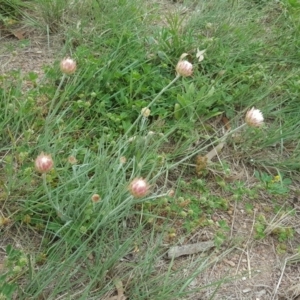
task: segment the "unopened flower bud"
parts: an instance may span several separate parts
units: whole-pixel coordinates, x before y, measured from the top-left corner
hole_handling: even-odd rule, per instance
[[[78,163],[77,162],[77,159],[73,156],[72,155],[68,157],[68,162],[73,165],[74,164]]]
[[[169,197],[174,197],[175,195],[175,191],[172,189],[167,192],[167,193]]]
[[[143,109],[142,107],[141,113],[143,117],[148,118],[149,117],[151,112],[149,108],[145,107]]]
[[[147,182],[142,178],[136,178],[130,183],[129,187],[129,191],[134,198],[141,198],[147,195],[149,191],[149,186]]]
[[[153,131],[149,131],[147,134],[147,136],[151,136],[155,135],[155,132]]]
[[[136,136],[133,136],[129,138],[128,141],[129,142],[131,143],[132,142],[136,140]]]
[[[60,64],[60,66],[61,72],[69,75],[73,74],[76,70],[77,66],[76,67],[76,62],[72,59],[68,57],[68,58],[63,59]]]
[[[1,226],[5,226],[9,224],[11,221],[9,218],[4,217],[0,217],[0,229],[1,227]]]
[[[79,230],[81,234],[86,234],[87,233],[87,229],[86,226],[81,226]]]
[[[205,24],[205,27],[208,29],[212,29],[213,28],[213,24],[209,22]]]
[[[255,109],[253,106],[246,114],[245,121],[246,122],[248,126],[253,127],[259,127],[263,125],[264,118],[262,113],[259,109]]]
[[[35,167],[38,172],[42,173],[46,173],[50,171],[53,167],[53,161],[51,155],[44,154],[43,152],[36,158],[35,163]]]
[[[99,202],[101,199],[100,195],[98,194],[93,194],[91,198],[91,200],[95,203]]]
[[[187,213],[184,211],[182,211],[179,213],[182,218],[186,218],[187,217]]]
[[[23,269],[19,266],[14,266],[13,268],[13,272],[16,273],[20,273],[22,270]]]
[[[121,164],[125,164],[127,162],[127,158],[125,156],[121,156],[119,160]]]
[[[193,65],[189,62],[186,60],[181,60],[177,63],[176,70],[177,74],[182,76],[185,77],[191,76],[193,72]]]
[[[176,237],[176,233],[174,232],[170,233],[169,234],[169,238],[175,238]]]

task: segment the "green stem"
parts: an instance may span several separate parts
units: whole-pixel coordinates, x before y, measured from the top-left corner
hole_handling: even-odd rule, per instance
[[[150,108],[159,97],[172,85],[180,78],[180,75],[178,73],[175,78],[166,86],[160,91],[146,107],[146,108]],[[125,138],[131,131],[143,116],[141,112],[135,121],[127,131],[125,134]]]
[[[43,185],[46,193],[49,199],[50,201],[51,199],[51,195],[49,194],[49,190],[47,184],[46,173],[43,173],[42,175]]]
[[[66,76],[66,74],[63,74],[63,76],[56,91],[54,96],[51,102],[51,104],[49,110],[48,116],[49,116],[49,112],[50,114],[52,110],[56,99],[57,99],[58,96],[62,86],[65,80]]]
[[[174,164],[173,164],[171,168],[173,168],[181,164],[187,160],[191,158],[200,152],[201,152],[206,149],[210,147],[210,146],[214,146],[216,143],[221,144],[219,143],[224,143],[227,138],[234,133],[242,128],[246,125],[248,124],[244,123],[243,124],[236,128],[231,131],[227,132],[224,136],[213,142],[188,155],[179,161]]]
[[[53,207],[57,210],[55,211],[59,211],[59,207],[55,205],[52,199],[51,194],[51,193],[48,188],[47,182],[46,173],[43,173],[42,175],[43,185],[48,198],[50,203],[51,203],[52,207]]]
[[[175,78],[166,86],[157,94],[154,98],[147,106],[148,109],[163,93],[172,85],[180,78],[180,76],[178,73]]]
[[[52,111],[55,103],[59,95],[59,93],[64,82],[66,78],[66,74],[63,74],[62,78],[51,101],[51,102],[48,113],[47,117],[45,121],[45,124],[46,136],[48,136],[49,123],[50,123],[52,116]]]

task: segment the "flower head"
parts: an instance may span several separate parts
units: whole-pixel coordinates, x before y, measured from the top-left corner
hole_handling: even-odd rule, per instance
[[[262,113],[259,109],[255,109],[253,106],[246,114],[245,121],[246,122],[248,126],[253,127],[259,127],[263,125],[264,118]]]
[[[74,73],[75,72],[77,67],[76,65],[76,61],[68,57],[68,58],[63,59],[60,64],[60,68],[62,73],[70,75]]]
[[[142,107],[141,113],[143,117],[148,118],[149,117],[151,112],[149,108],[145,107],[143,109]]]
[[[71,155],[71,156],[68,157],[68,162],[73,165],[74,164],[78,163],[77,162],[77,161],[76,157]]]
[[[91,200],[95,203],[99,202],[101,199],[100,195],[98,194],[93,194],[91,198]]]
[[[206,48],[205,50],[199,50],[197,47],[196,59],[197,57],[199,62],[200,62],[204,60],[204,53],[206,52]]]
[[[193,72],[193,66],[189,61],[185,60],[181,60],[177,63],[176,70],[177,74],[182,76],[185,77],[191,76]]]
[[[127,162],[127,158],[125,156],[121,156],[119,160],[121,164],[125,164]]]
[[[142,178],[136,178],[130,183],[129,187],[129,191],[134,198],[141,198],[147,195],[149,191],[149,186],[147,182]]]
[[[155,132],[153,131],[149,131],[147,134],[147,136],[151,136],[155,135]]]
[[[132,143],[131,142],[135,141],[137,137],[135,136],[133,136],[129,138],[128,141],[128,142]]]
[[[37,171],[41,173],[45,173],[50,172],[53,167],[53,163],[54,165],[51,155],[44,154],[43,152],[36,158],[35,163],[35,167]]]
[[[175,191],[172,189],[167,192],[167,193],[169,197],[174,197],[175,195]]]

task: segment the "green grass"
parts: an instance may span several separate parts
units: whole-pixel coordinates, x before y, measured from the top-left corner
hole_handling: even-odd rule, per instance
[[[268,181],[261,179],[271,191],[286,191],[287,182],[272,184],[272,176],[283,174],[283,178],[293,178],[299,172],[299,89],[300,75],[299,32],[299,4],[295,1],[205,1],[199,4],[195,1],[185,1],[188,13],[170,12],[162,14],[155,7],[136,0],[124,1],[102,1],[90,0],[73,4],[69,1],[29,1],[37,11],[22,10],[26,23],[39,29],[49,39],[61,37],[62,46],[53,65],[45,66],[45,76],[40,80],[34,72],[25,74],[15,71],[0,75],[0,147],[2,172],[0,178],[1,235],[9,231],[12,223],[15,231],[24,236],[32,250],[18,250],[8,245],[6,267],[0,280],[3,295],[9,299],[13,293],[18,299],[104,299],[116,291],[115,281],[122,280],[125,295],[130,299],[180,299],[205,287],[190,288],[188,284],[212,263],[209,257],[204,259],[200,257],[190,265],[174,269],[172,261],[159,266],[167,249],[163,245],[167,243],[173,244],[202,226],[212,226],[211,214],[218,209],[227,209],[228,201],[240,200],[244,194],[256,198],[243,184],[228,186],[224,189],[228,199],[213,193],[204,178],[198,180],[194,168],[196,154],[204,155],[221,140],[223,124],[214,122],[221,115],[228,117],[232,130],[243,124],[245,112],[253,106],[259,108],[265,115],[265,126],[259,129],[244,127],[233,137],[229,134],[226,140],[228,151],[226,157],[209,167],[219,175],[213,178],[220,187],[224,187],[223,180],[230,172],[231,162],[237,159],[252,168],[270,172]],[[136,177],[145,177],[151,186],[151,193],[143,199],[133,199],[128,190],[129,183]],[[194,64],[194,76],[185,78],[180,78],[166,88],[175,77],[175,67],[182,53],[188,53],[188,59]],[[43,177],[34,170],[34,160],[42,151],[52,155],[56,167]],[[59,61],[67,55],[76,60],[78,67],[74,74],[63,78],[59,68]],[[217,247],[226,239],[227,224],[220,224],[215,238]],[[198,62],[196,56],[196,48],[206,49],[204,61]],[[151,115],[147,119],[140,115],[141,109],[150,104]],[[97,203],[92,203],[92,194],[99,194],[102,199]],[[266,225],[260,221],[260,232],[263,236]],[[183,269],[188,269],[189,278],[181,277]],[[31,89],[24,88],[24,79],[31,83]],[[175,197],[168,197],[168,190],[175,189]],[[67,160],[72,155],[78,161],[73,164]],[[37,237],[37,242],[30,243],[31,236]],[[16,2],[11,11],[20,9]],[[131,254],[135,259],[123,259]],[[285,238],[290,234],[280,232]],[[120,163],[124,156],[127,162]]]

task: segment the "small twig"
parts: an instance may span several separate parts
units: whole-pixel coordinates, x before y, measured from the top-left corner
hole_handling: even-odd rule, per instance
[[[1,67],[4,71],[4,67],[9,64],[12,60],[12,57],[14,56],[10,56],[8,60],[7,59],[6,63],[4,63]]]
[[[233,233],[233,228],[235,219],[236,211],[236,203],[238,202],[235,201],[233,214],[232,219],[231,230],[230,235],[230,239],[232,239]]]
[[[271,300],[274,300],[276,295],[277,295],[278,290],[282,280],[286,266],[288,263],[292,263],[299,262],[300,260],[300,254],[298,253],[295,254],[289,257],[285,258],[283,266],[280,277],[277,284],[275,289],[274,292],[273,296]]]
[[[248,252],[248,244],[250,239],[252,235],[253,230],[255,221],[255,209],[254,212],[253,221],[251,229],[249,236],[249,238],[247,240],[246,245],[242,251],[245,252],[246,247],[247,249],[247,254],[248,268],[249,274],[251,279],[251,271],[250,264],[250,260]],[[236,273],[235,274],[237,275],[239,267],[241,261],[242,253],[239,260],[239,263],[237,267]]]
[[[287,264],[292,263],[296,263],[300,261],[300,253],[297,253],[287,258]]]
[[[276,295],[277,295],[278,290],[282,280],[286,266],[287,262],[288,259],[286,258],[284,262],[284,263],[281,273],[280,277],[274,291],[274,293],[271,300],[274,300]]]
[[[207,157],[207,162],[211,161],[213,157],[214,157],[219,154],[224,146],[224,142],[222,142],[220,143],[205,155],[206,159]]]
[[[269,223],[269,224],[264,231],[265,234],[267,235],[271,233],[277,228],[281,226],[284,226],[287,221],[287,220],[290,215],[290,213],[295,211],[295,209],[292,209],[291,211],[284,213],[281,216],[280,213],[282,209],[283,211],[284,206],[282,206],[275,216],[273,218]],[[279,218],[276,222],[276,218],[279,217]]]
[[[247,255],[247,261],[248,269],[249,279],[251,279],[251,269],[250,260],[248,248],[247,246],[247,253],[246,251]]]

